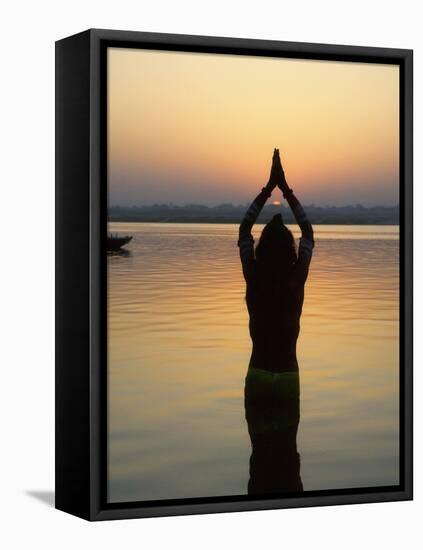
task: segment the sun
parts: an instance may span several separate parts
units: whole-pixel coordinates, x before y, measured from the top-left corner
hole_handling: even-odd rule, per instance
[[[280,201],[276,200],[271,203],[274,205],[279,205],[282,203]]]

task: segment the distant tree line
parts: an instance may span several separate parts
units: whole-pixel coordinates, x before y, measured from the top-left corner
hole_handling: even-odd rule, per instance
[[[109,221],[124,222],[138,222],[223,223],[239,223],[244,215],[248,205],[221,204],[217,206],[209,206],[198,204],[190,204],[182,206],[170,204],[155,204],[147,206],[134,206],[130,207],[114,206],[110,207],[108,211]],[[317,206],[312,204],[304,207],[311,222],[315,224],[395,225],[399,224],[399,205],[366,207],[359,204],[344,206]],[[270,204],[265,206],[258,219],[258,223],[267,223],[275,213],[281,213],[285,223],[290,224],[295,222],[290,209],[283,205],[276,205]]]

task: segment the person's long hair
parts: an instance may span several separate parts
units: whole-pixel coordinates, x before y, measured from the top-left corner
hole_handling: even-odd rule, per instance
[[[266,284],[281,285],[288,279],[297,259],[297,255],[295,247],[295,241],[292,233],[283,223],[282,216],[278,214],[265,226],[260,237],[255,253],[258,275],[260,281]]]

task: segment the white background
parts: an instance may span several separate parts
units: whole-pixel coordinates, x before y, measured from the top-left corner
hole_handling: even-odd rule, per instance
[[[156,519],[119,521],[91,524],[57,511],[47,504],[54,486],[54,95],[54,41],[91,27],[285,40],[410,48],[415,49],[415,243],[421,242],[422,234],[420,209],[422,202],[421,177],[422,123],[422,16],[418,1],[322,0],[262,1],[177,1],[77,0],[51,2],[38,0],[4,3],[1,8],[0,91],[0,212],[0,324],[1,331],[0,360],[2,376],[0,387],[0,545],[4,548],[89,548],[126,548],[134,546],[146,548],[314,548],[335,549],[422,547],[422,410],[420,365],[422,353],[420,323],[422,302],[420,253],[416,245],[415,414],[415,502],[410,502]]]

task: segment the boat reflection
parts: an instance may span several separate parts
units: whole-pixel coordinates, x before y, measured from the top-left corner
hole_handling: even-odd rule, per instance
[[[112,251],[108,250],[107,253],[108,256],[113,257],[130,257],[132,256],[132,252],[129,250],[123,248],[121,249],[120,249]]]

